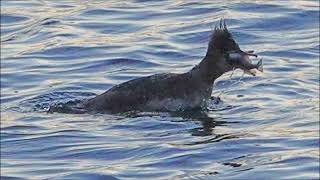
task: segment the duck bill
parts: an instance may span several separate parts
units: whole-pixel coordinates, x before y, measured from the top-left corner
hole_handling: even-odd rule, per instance
[[[229,54],[230,61],[235,63],[237,68],[238,68],[242,69],[245,73],[250,74],[254,76],[257,74],[257,70],[261,72],[263,72],[262,59],[259,60],[257,64],[252,64],[252,59],[251,61],[250,56],[258,57],[257,55],[252,52],[254,51],[249,51],[243,52],[244,51],[236,53]]]

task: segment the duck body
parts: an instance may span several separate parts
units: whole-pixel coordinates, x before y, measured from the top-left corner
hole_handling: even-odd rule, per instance
[[[104,111],[112,113],[124,112],[133,110],[142,111],[179,111],[187,109],[204,108],[209,97],[210,98],[212,90],[212,84],[201,80],[200,77],[191,72],[180,74],[169,73],[163,74],[157,74],[132,80],[115,86],[104,93],[96,97],[85,102],[85,108],[89,110]]]

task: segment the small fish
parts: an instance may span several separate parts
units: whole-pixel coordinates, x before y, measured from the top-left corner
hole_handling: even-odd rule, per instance
[[[256,54],[254,54],[254,51],[241,51],[241,50],[237,52],[229,52],[228,57],[228,61],[232,64],[243,70],[244,70],[245,73],[255,76],[257,72],[255,71],[257,70],[261,72],[263,72],[263,62],[261,58],[256,65],[252,64],[252,60],[248,57],[251,56],[253,56],[257,58],[259,56]]]

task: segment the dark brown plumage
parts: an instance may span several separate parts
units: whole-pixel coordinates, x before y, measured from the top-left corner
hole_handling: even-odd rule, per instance
[[[248,56],[255,54],[241,51],[237,43],[235,42],[224,21],[220,20],[220,25],[215,28],[210,39],[206,55],[200,63],[188,72],[181,74],[175,74],[171,73],[163,74],[158,74],[146,77],[139,78],[115,86],[108,90],[104,93],[82,103],[82,107],[89,111],[94,111],[116,113],[130,111],[178,111],[197,108],[204,108],[207,102],[210,98],[214,81],[224,73],[236,68],[240,68],[247,70],[243,62],[248,59]],[[235,59],[229,58],[234,56],[234,52],[237,55]],[[250,68],[256,68],[253,64]]]

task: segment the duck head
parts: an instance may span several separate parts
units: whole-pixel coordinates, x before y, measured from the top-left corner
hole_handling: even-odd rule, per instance
[[[220,20],[220,25],[216,26],[213,32],[210,40],[206,57],[210,61],[214,61],[214,64],[216,64],[222,72],[226,72],[230,71],[234,69],[241,69],[245,72],[255,76],[256,74],[255,68],[256,69],[262,72],[263,71],[262,66],[262,62],[261,58],[257,64],[252,64],[250,57],[254,57],[256,58],[259,56],[252,51],[254,50],[246,51],[241,50],[239,46],[230,33],[227,28],[226,24],[224,20]]]

